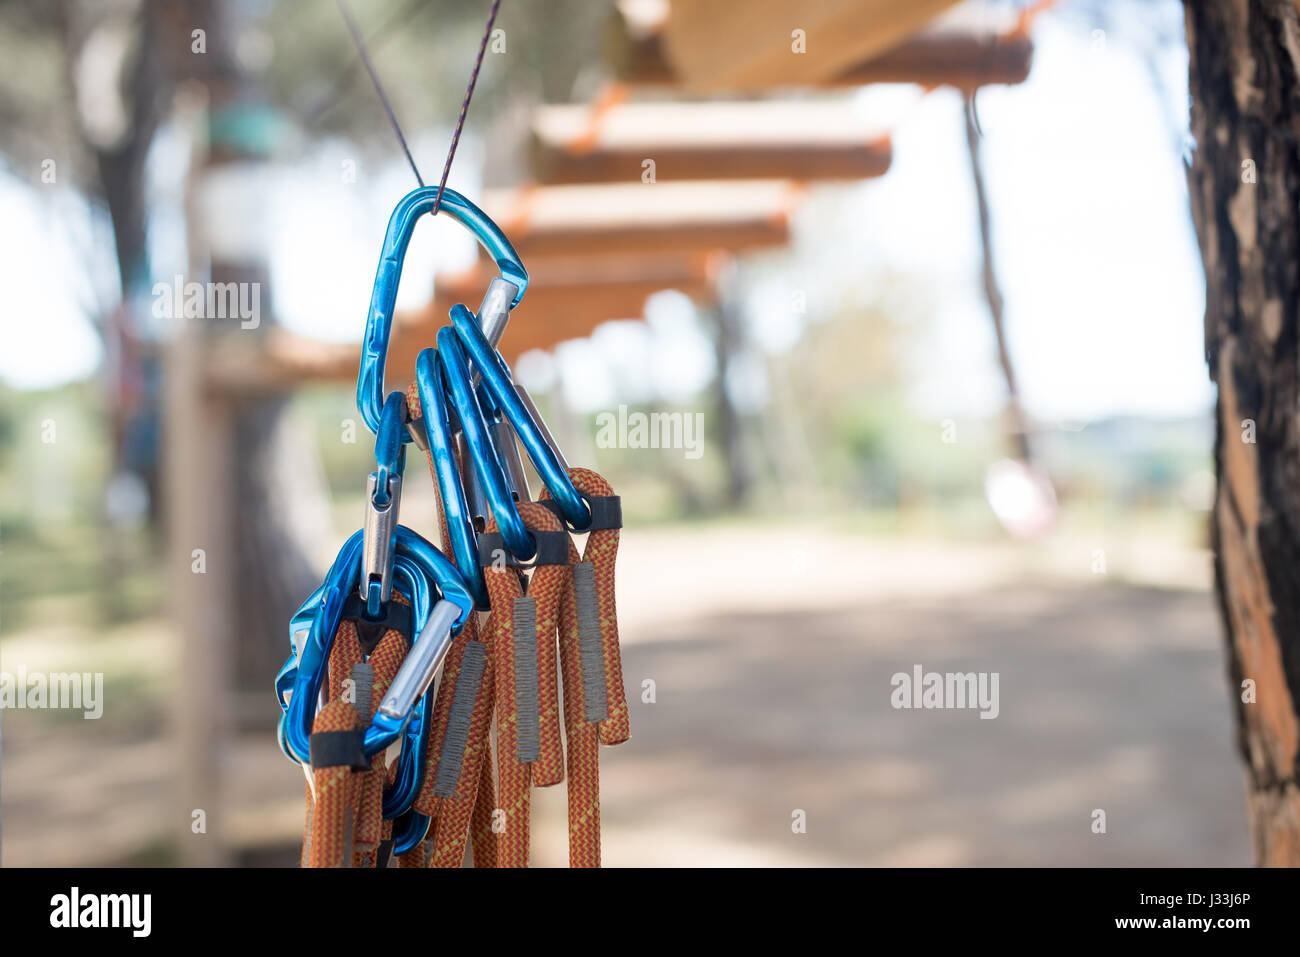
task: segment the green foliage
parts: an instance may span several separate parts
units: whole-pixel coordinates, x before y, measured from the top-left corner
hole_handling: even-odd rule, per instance
[[[115,553],[110,555],[102,514],[103,493],[109,470],[109,448],[99,410],[102,404],[99,381],[93,380],[39,392],[22,392],[0,387],[0,430],[6,434],[0,445],[0,623],[0,633],[29,622],[104,621],[158,612],[165,584],[160,580],[154,535],[147,529],[119,530],[111,539]]]
[[[401,123],[407,131],[454,122],[475,59],[490,4],[488,0],[446,0],[442,2],[395,0],[387,3],[353,4],[352,10]],[[384,114],[335,5],[279,2],[271,6],[263,26],[275,49],[263,82],[271,100],[301,122],[308,137],[335,134],[372,138],[390,156],[395,147]],[[507,97],[552,101],[569,100],[578,75],[600,56],[602,31],[613,3],[608,0],[549,0],[545,3],[504,3],[494,26],[504,32],[505,53],[488,52],[479,80],[471,116],[479,121],[500,111]],[[441,158],[416,157],[427,177]]]

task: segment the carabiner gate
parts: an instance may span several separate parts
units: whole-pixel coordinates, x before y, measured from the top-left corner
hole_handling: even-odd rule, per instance
[[[365,603],[367,617],[379,618],[381,608],[390,599],[393,561],[405,460],[405,450],[402,441],[407,415],[405,396],[395,390],[388,397],[383,406],[375,443],[376,470],[368,475],[363,527],[364,539],[361,579],[359,593]]]

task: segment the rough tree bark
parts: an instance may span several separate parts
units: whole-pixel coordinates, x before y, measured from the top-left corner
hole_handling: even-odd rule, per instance
[[[1247,767],[1248,807],[1256,859],[1263,865],[1300,865],[1300,793],[1297,776],[1300,741],[1300,346],[1297,310],[1300,306],[1300,18],[1291,0],[1187,0],[1187,38],[1190,52],[1191,130],[1197,144],[1188,184],[1206,274],[1205,355],[1218,390],[1215,456],[1219,481],[1213,516],[1216,582],[1227,641],[1228,668],[1236,707],[1240,748]]]

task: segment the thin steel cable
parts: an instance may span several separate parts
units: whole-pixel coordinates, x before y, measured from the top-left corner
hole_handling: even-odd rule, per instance
[[[468,110],[500,3],[500,0],[493,0],[475,63],[461,108],[444,166],[435,200],[431,210],[431,215],[436,215],[439,210],[443,193],[466,118]]]
[[[500,4],[500,0],[493,0],[475,62],[462,104],[446,158],[430,215],[436,215],[439,210],[449,174],[463,129],[470,104]],[[425,184],[411,153],[405,137],[369,55],[359,30],[344,0],[336,1],[364,65],[376,90],[403,151],[420,187],[424,188]]]
[[[420,186],[424,187],[424,183],[408,146],[404,135],[370,58],[364,42],[345,0],[337,0],[338,7],[360,56],[381,101],[407,160]]]
[[[319,98],[314,107],[307,112],[305,123],[310,126],[315,126],[327,112],[337,106],[352,84],[360,63],[360,56],[347,64],[336,76],[329,86],[329,93]],[[376,51],[398,27],[405,27],[428,6],[428,0],[412,0],[407,5],[397,11],[374,30],[365,41],[365,46],[371,51]]]

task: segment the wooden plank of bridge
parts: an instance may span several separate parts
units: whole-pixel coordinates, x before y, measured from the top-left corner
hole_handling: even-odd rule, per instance
[[[1034,45],[1015,18],[998,18],[992,26],[982,12],[981,22],[970,23],[964,18],[944,14],[936,24],[817,82],[821,88],[840,88],[879,83],[913,83],[928,87],[949,86],[968,92],[984,85],[1021,83],[1028,77]],[[678,87],[683,82],[665,53],[662,31],[667,18],[668,5],[657,1],[623,0],[611,18],[605,52],[621,82],[637,86]],[[760,90],[773,86],[768,78],[759,78],[755,89]]]
[[[530,261],[530,286],[514,315],[499,349],[509,363],[529,349],[549,349],[563,341],[587,337],[602,321],[641,318],[647,297],[670,288],[701,302],[711,302],[724,254],[680,253],[645,256],[624,254],[602,257],[563,257]],[[359,354],[355,343],[324,343],[282,330],[272,330],[261,349],[251,353],[241,336],[211,344],[206,366],[208,388],[217,393],[256,394],[296,382],[355,379]],[[437,330],[448,322],[448,312],[457,302],[476,308],[496,268],[488,263],[480,263],[464,273],[439,277],[435,299],[423,309],[399,312],[394,319],[386,370],[390,382],[403,382],[412,379],[419,351],[434,344]]]
[[[482,205],[511,238],[526,266],[540,257],[711,251],[721,249],[734,252],[783,246],[789,239],[789,221],[802,189],[786,181],[663,183],[636,183],[542,187],[487,192]]]
[[[784,245],[789,239],[789,218],[802,190],[786,181],[753,181],[736,183],[629,184],[529,188],[487,192],[482,205],[512,239],[533,277],[520,314],[502,344],[508,360],[531,348],[549,348],[560,342],[589,334],[601,321],[640,317],[648,294],[674,288],[697,300],[711,301],[717,254]],[[327,343],[275,329],[255,353],[241,341],[216,342],[210,345],[203,374],[206,386],[216,392],[255,394],[295,382],[355,378],[359,358],[355,343]],[[429,307],[395,317],[388,365],[393,382],[411,376],[419,350],[431,344],[450,307],[459,300],[476,309],[488,276],[477,268],[472,277],[443,277],[439,294]]]
[[[673,0],[662,28],[664,54],[684,88],[694,91],[818,85],[896,46],[922,29],[934,17],[956,4],[955,0],[809,0],[794,5],[785,0],[748,0],[739,11],[736,5],[696,0]]]
[[[540,107],[535,111],[531,147],[531,167],[538,182],[553,184],[602,183],[644,183],[648,170],[657,184],[695,180],[855,180],[883,175],[889,167],[892,151],[888,133],[865,123],[848,103],[833,101],[761,101],[745,102],[674,102],[624,103],[610,106],[562,105]]]
[[[560,342],[588,336],[600,323],[614,319],[640,319],[647,299],[658,292],[674,290],[697,302],[711,302],[725,254],[694,254],[622,255],[599,257],[558,257],[527,262],[531,278],[527,295],[515,312],[499,349],[511,364],[522,353],[531,349],[550,349]],[[445,322],[449,308],[459,302],[475,307],[496,270],[490,263],[483,263],[471,271],[439,280],[434,302],[413,322],[435,329]]]

